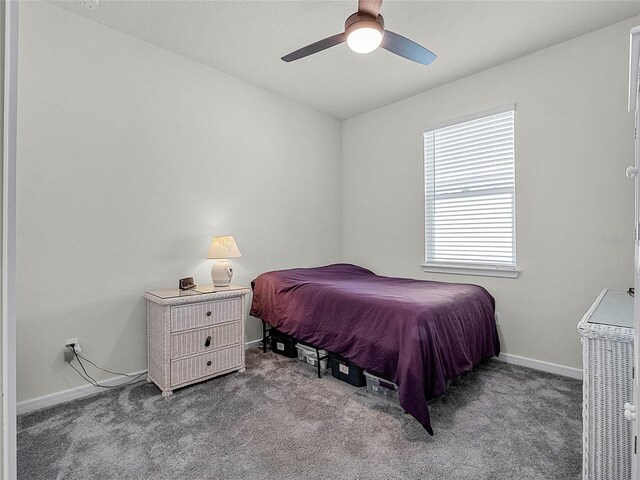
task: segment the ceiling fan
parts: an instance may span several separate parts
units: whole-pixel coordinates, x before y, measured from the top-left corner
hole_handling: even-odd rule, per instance
[[[344,42],[354,51],[358,53],[370,53],[380,46],[385,49],[400,56],[421,64],[427,65],[433,62],[437,57],[434,53],[409,39],[388,30],[384,30],[384,18],[378,13],[383,0],[358,0],[358,11],[347,18],[345,22],[345,31],[306,46],[282,57],[283,61],[290,62],[316,53]]]

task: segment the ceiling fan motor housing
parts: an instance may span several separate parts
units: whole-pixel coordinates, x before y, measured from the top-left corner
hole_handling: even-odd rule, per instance
[[[384,20],[381,14],[376,17],[363,13],[357,12],[348,17],[345,23],[345,33],[347,37],[355,30],[362,28],[371,28],[379,31],[381,35],[384,35]]]

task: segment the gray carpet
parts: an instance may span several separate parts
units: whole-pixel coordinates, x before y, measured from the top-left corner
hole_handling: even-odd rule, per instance
[[[144,383],[122,388],[18,417],[18,479],[293,479],[307,480],[320,479],[579,479],[581,471],[581,382],[491,360],[453,383],[444,396],[429,403],[435,435],[431,436],[397,405],[367,395],[364,388],[356,388],[332,378],[328,372],[323,379],[314,378],[314,371],[287,358],[253,349],[247,352],[247,371],[243,374],[232,374],[176,391],[171,399],[162,398],[154,385]]]

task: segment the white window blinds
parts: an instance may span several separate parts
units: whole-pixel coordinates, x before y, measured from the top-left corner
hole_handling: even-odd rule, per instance
[[[514,173],[514,116],[513,107],[505,110],[426,131],[424,137],[425,179],[425,248],[427,265],[515,270]]]

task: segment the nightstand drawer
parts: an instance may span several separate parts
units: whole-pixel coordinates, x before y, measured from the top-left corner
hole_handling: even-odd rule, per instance
[[[236,321],[203,329],[174,334],[171,337],[171,358],[174,359],[188,355],[207,352],[226,346],[237,344],[243,342],[243,338],[242,325],[240,321]]]
[[[233,298],[201,303],[171,307],[171,331],[173,332],[203,327],[233,320],[238,320],[242,318],[242,297],[233,297]]]
[[[214,374],[223,373],[227,370],[231,371],[242,365],[244,348],[244,345],[240,344],[235,346],[220,349],[213,352],[190,357],[180,360],[171,361],[171,386],[175,388],[185,383]]]

